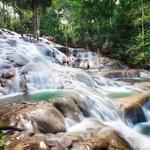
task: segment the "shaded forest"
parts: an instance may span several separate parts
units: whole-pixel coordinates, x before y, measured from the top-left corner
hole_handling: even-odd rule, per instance
[[[32,33],[35,37],[38,33],[41,36],[45,35],[45,36],[49,35],[53,36],[56,42],[65,44],[67,46],[71,46],[75,47],[79,46],[96,51],[98,50],[102,53],[112,58],[122,60],[127,63],[131,67],[139,68],[143,68],[150,69],[150,0],[82,0],[15,0],[1,0],[0,11],[0,27],[9,29],[17,32],[23,34],[27,34]]]

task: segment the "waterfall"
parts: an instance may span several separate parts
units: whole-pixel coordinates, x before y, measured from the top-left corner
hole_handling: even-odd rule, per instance
[[[79,97],[75,101],[82,113],[78,114],[80,122],[66,117],[65,122],[68,132],[77,132],[81,131],[86,132],[90,128],[99,128],[100,122],[105,125],[108,125],[112,127],[117,131],[122,134],[127,141],[137,150],[150,150],[150,144],[147,142],[150,140],[148,136],[145,136],[143,132],[147,129],[149,129],[150,115],[150,104],[146,103],[142,108],[142,106],[135,110],[135,112],[130,113],[126,116],[119,106],[115,102],[110,95],[115,94],[126,92],[140,92],[144,90],[131,84],[123,82],[105,78],[97,72],[90,73],[85,71],[78,68],[73,68],[60,65],[63,57],[67,58],[68,57],[57,49],[62,46],[46,40],[41,38],[40,41],[35,41],[26,37],[22,38],[19,34],[6,30],[0,30],[2,33],[0,37],[0,97],[3,98],[7,95],[16,94],[20,92],[24,91],[23,87],[27,86],[28,93],[35,92],[42,90],[56,90],[60,90],[68,91],[63,95],[74,93],[74,95]],[[9,74],[4,77],[4,72],[10,72],[10,69],[15,69],[15,74]],[[55,51],[56,57],[52,57],[51,53]],[[8,87],[11,89],[5,92]],[[82,107],[81,103],[85,105]]]

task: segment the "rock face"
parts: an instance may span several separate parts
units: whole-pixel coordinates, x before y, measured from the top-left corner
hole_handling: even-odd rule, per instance
[[[14,131],[9,135],[5,146],[5,150],[26,150],[30,149],[31,150],[68,150],[66,149],[73,150],[132,150],[132,148],[126,140],[117,132],[112,128],[102,123],[96,119],[90,118],[83,119],[79,124],[80,118],[76,113],[81,114],[84,109],[84,103],[79,103],[79,99],[71,97],[72,98],[68,97],[64,99],[66,100],[52,102],[54,104],[48,103],[26,103],[9,105],[1,107],[0,112],[0,120],[8,127],[13,127]],[[69,117],[76,120],[76,124],[71,127],[66,131],[65,123],[64,120],[64,116]]]
[[[15,69],[13,68],[9,69],[2,70],[2,73],[1,78],[7,79],[11,78],[15,76]]]
[[[58,110],[51,106],[47,107],[49,106],[43,106],[36,109],[37,110],[31,111],[31,112],[27,114],[27,118],[30,119],[33,123],[34,130],[36,131],[36,130],[41,132],[44,133],[51,133],[64,132],[65,130],[65,128],[64,119],[62,115]],[[25,126],[26,126],[26,124],[22,124]]]
[[[63,117],[66,117],[70,118],[76,121],[80,121],[80,115],[82,115],[81,111],[80,110],[75,103],[72,97],[65,97],[64,100],[57,101],[52,104],[65,116]]]
[[[112,70],[104,72],[103,71],[103,76],[109,78],[128,78],[139,77],[140,75],[138,71],[133,69],[128,69],[130,70]]]
[[[118,133],[114,131],[109,130],[104,132],[102,132],[104,133],[100,132],[96,134],[94,134],[88,137],[82,141],[74,143],[73,145],[73,149],[71,150],[132,150],[132,148],[126,140],[121,137],[122,136],[118,134]]]
[[[94,132],[89,134],[84,135],[84,137],[75,133],[65,133],[53,135],[46,135],[42,134],[40,135],[36,135],[36,134],[31,137],[28,137],[30,136],[24,134],[20,134],[16,136],[13,136],[9,138],[8,143],[5,149],[8,150],[26,150],[28,149],[33,150],[37,149],[38,150],[67,150],[65,149],[74,150],[133,150],[132,148],[126,140],[122,138],[122,136],[118,133],[114,131],[109,129],[105,129],[105,131]]]
[[[142,122],[146,122],[147,120],[142,108],[142,106],[143,106],[148,103],[149,103],[150,99],[150,92],[144,92],[146,93],[142,93],[138,95],[129,97],[127,98],[122,98],[118,100],[117,101],[117,102],[120,106],[122,109],[122,110],[125,114],[125,118],[129,119],[133,124],[139,123]]]
[[[102,55],[99,59],[100,63],[105,67],[103,68],[110,69],[120,69],[124,68],[124,64],[118,60],[107,58],[109,57],[102,57]]]
[[[65,127],[64,118],[62,114],[56,109],[52,106],[48,104],[39,104],[27,105],[19,104],[15,109],[15,106],[13,110],[9,109],[9,113],[5,111],[4,113],[3,109],[2,107],[0,115],[1,114],[2,114],[0,120],[2,120],[6,125],[16,127],[23,130],[27,131],[29,133],[35,133],[39,132],[46,133],[50,133],[65,132]],[[11,113],[11,115],[8,120],[5,120],[5,115],[10,115]]]

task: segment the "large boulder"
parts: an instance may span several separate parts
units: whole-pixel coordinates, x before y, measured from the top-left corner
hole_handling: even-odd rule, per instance
[[[64,116],[65,117],[70,118],[76,121],[80,121],[80,115],[82,115],[81,111],[80,110],[75,103],[73,97],[69,96],[70,97],[66,97],[62,100],[53,102],[53,104]]]
[[[134,124],[142,122],[146,122],[147,120],[147,119],[144,112],[143,111],[142,107],[150,102],[150,92],[143,92],[143,93],[125,98],[121,98],[117,100],[116,100],[118,105],[120,106],[121,110],[125,115],[125,119],[128,119]]]
[[[5,125],[10,126],[16,127],[22,130],[24,130],[28,132],[29,133],[34,133],[39,132],[46,133],[50,133],[65,132],[65,124],[63,115],[54,107],[51,105],[47,103],[43,104],[17,104],[13,106],[13,110],[11,107],[12,106],[2,107],[2,108],[0,112],[1,117],[0,118],[4,123]],[[4,117],[7,116],[7,119]]]
[[[73,146],[72,150],[133,150],[129,143],[117,132],[112,130],[105,130],[107,131],[103,131],[101,132],[100,130],[100,132],[89,135],[87,138],[82,141],[76,142],[73,143],[72,148]]]
[[[20,121],[18,125],[19,126],[23,127],[24,129],[29,131],[30,132],[35,132],[50,133],[65,132],[65,126],[64,119],[62,115],[58,110],[51,106],[38,106],[37,108],[32,111],[28,112],[26,115],[22,116],[20,116]],[[26,124],[29,123],[29,126]],[[31,128],[30,126],[31,124]]]
[[[5,79],[9,79],[15,76],[15,72],[16,72],[15,68],[12,68],[8,69],[4,69],[0,71],[1,78]]]
[[[8,150],[24,150],[28,149],[33,150],[35,149],[40,150],[64,150],[68,149],[73,150],[133,150],[129,143],[117,132],[108,127],[107,127],[100,131],[85,133],[86,134],[82,135],[75,133],[59,133],[55,135],[43,134],[27,135],[29,134],[23,133],[17,134],[9,137],[6,143],[5,149]]]

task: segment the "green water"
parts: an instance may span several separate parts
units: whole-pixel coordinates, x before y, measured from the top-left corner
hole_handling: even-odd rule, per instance
[[[131,82],[131,83],[134,82],[150,82],[150,78],[146,78],[142,77],[144,78],[119,78],[114,80],[118,81]]]
[[[60,98],[64,96],[64,91],[62,90],[42,90],[44,91],[40,91],[32,93],[24,94],[20,94],[12,96],[11,96],[0,98],[0,105],[5,105],[9,103],[18,102],[31,102],[44,101],[48,101],[48,100]]]
[[[63,97],[64,94],[62,90],[56,90],[52,91],[46,91],[38,92],[27,95],[25,95],[25,99],[29,101],[40,101],[44,100],[45,101],[50,99],[54,99],[58,98]]]
[[[130,91],[132,92],[125,92],[113,93],[109,95],[110,97],[115,99],[118,98],[130,97],[131,96],[136,95],[136,92]]]

